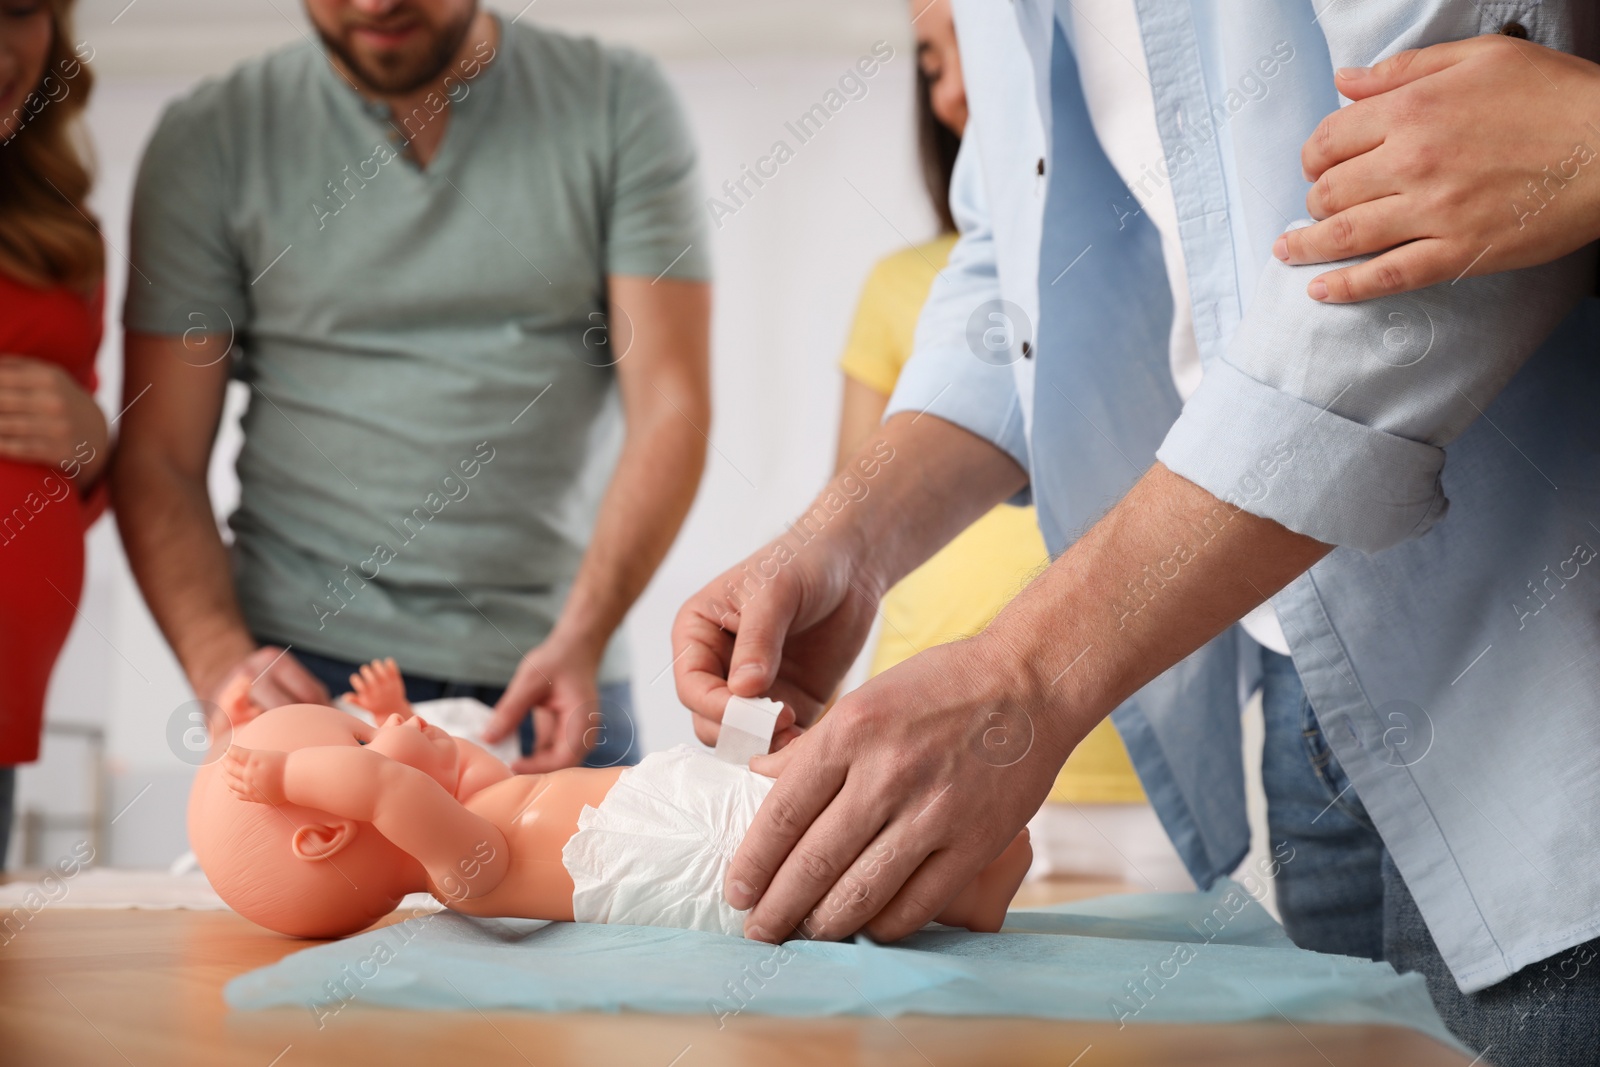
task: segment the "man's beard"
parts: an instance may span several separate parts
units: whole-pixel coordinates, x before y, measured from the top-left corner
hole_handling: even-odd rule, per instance
[[[458,21],[436,28],[425,24],[423,33],[433,32],[428,49],[422,56],[395,54],[385,57],[389,62],[362,59],[342,41],[314,23],[314,27],[326,48],[339,59],[356,80],[367,89],[378,94],[397,95],[413,92],[435,81],[449,65],[464,41],[478,12],[478,4],[474,4]]]

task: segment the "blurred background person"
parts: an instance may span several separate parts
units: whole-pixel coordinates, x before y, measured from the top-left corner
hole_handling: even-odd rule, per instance
[[[840,365],[845,377],[835,473],[854,457],[877,430],[902,369],[912,354],[918,317],[937,274],[945,267],[958,235],[948,202],[951,177],[969,112],[950,0],[910,0],[917,59],[915,97],[920,167],[941,232],[933,239],[883,257],[874,267],[863,288]],[[1044,808],[1030,826],[1034,843],[1034,875],[1064,874],[1121,879],[1165,889],[1193,886],[1148,802],[1117,730],[1108,719],[1094,728],[1066,762]],[[881,604],[882,623],[869,672],[875,676],[930,646],[977,634],[1049,560],[1033,507],[1001,505],[979,519],[887,593]]]
[[[109,451],[108,422],[94,401],[95,359],[102,332],[104,258],[101,237],[85,206],[91,182],[79,122],[93,79],[72,45],[70,0],[7,0],[0,4],[0,869],[4,864],[12,820],[17,765],[38,759],[45,695],[54,666],[71,627],[83,584],[85,531],[105,508],[102,475]]]
[[[631,683],[618,628],[678,533],[703,471],[709,413],[709,263],[694,147],[678,104],[655,63],[636,52],[502,18],[473,0],[306,0],[306,14],[318,37],[252,59],[169,106],[145,151],[134,196],[131,257],[144,282],[128,289],[124,396],[149,395],[129,412],[112,478],[123,544],[146,599],[201,700],[242,675],[262,705],[327,701],[362,660],[393,655],[405,672],[409,701],[468,696],[498,707],[491,740],[521,729],[524,771],[634,762],[638,756]],[[206,479],[231,371],[250,384],[231,550],[217,531]]]

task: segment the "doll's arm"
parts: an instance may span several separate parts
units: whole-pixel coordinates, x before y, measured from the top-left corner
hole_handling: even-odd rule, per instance
[[[514,775],[505,762],[476,743],[458,737],[454,739],[458,752],[459,779],[455,795],[457,799],[463,801],[490,785],[509,779]]]
[[[381,834],[423,865],[432,884],[449,900],[463,900],[485,895],[498,885],[509,867],[509,850],[503,834],[494,824],[467,809],[436,781],[423,772],[365,748],[346,746],[317,746],[288,753],[232,747],[222,760],[222,773],[232,793],[246,800],[276,804],[287,802],[370,824]]]
[[[409,719],[416,713],[406,698],[403,677],[393,657],[382,660],[373,660],[348,677],[353,691],[346,695],[346,699],[373,714],[377,722],[382,723],[389,715],[399,715],[403,721]]]

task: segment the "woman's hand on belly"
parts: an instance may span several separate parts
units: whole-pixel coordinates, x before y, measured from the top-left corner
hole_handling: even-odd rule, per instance
[[[58,467],[77,480],[81,492],[96,479],[104,464],[109,441],[107,421],[91,395],[80,387],[58,364],[17,355],[0,354],[0,457]]]

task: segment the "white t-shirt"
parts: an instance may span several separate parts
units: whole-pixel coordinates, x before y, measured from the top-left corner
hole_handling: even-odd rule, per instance
[[[1077,61],[1090,118],[1104,152],[1159,234],[1173,302],[1173,318],[1169,343],[1169,362],[1177,392],[1185,402],[1199,386],[1202,368],[1194,331],[1184,255],[1179,235],[1176,208],[1167,173],[1134,0],[1073,0],[1065,17],[1070,17]],[[1263,646],[1286,656],[1290,650],[1280,623],[1271,603],[1264,603],[1240,620],[1244,630]]]

